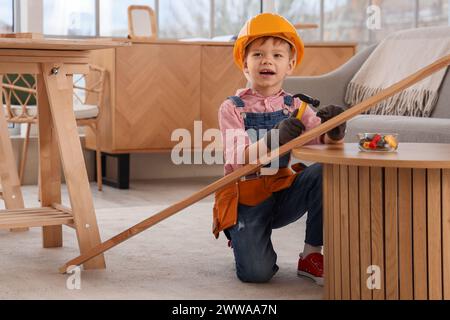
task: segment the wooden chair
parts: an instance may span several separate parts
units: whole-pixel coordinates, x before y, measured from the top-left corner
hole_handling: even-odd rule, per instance
[[[156,39],[158,31],[157,30],[157,24],[155,12],[149,6],[141,5],[132,5],[128,7],[128,39],[143,40]]]
[[[26,138],[22,147],[22,152],[19,170],[19,177],[21,184],[23,181],[24,171],[27,154],[31,124],[37,123],[36,94],[36,79],[35,75],[27,74],[5,74],[3,77],[3,81],[2,85],[3,89],[3,100],[5,104],[5,115],[8,122],[18,125],[25,123],[27,124]]]
[[[95,65],[89,65],[90,71],[89,75],[82,75],[74,81],[74,112],[78,126],[86,126],[93,130],[96,136],[96,170],[98,190],[102,191],[102,173],[100,144],[99,123],[103,102],[103,96],[105,76],[105,70]],[[20,164],[19,176],[22,183],[27,155],[27,151],[29,142],[31,125],[37,122],[36,93],[36,81],[34,75],[4,75],[4,80],[2,85],[4,100],[6,107],[6,117],[8,122],[13,123],[26,123],[27,127]],[[19,94],[25,92],[27,95]]]

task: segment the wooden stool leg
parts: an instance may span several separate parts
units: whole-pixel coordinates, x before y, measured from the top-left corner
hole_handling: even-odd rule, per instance
[[[22,149],[22,154],[20,164],[19,175],[20,183],[23,184],[23,179],[24,175],[25,167],[27,156],[28,147],[29,143],[30,131],[31,127],[31,123],[27,123],[27,127],[26,134]]]
[[[20,186],[20,182],[17,169],[12,146],[7,125],[3,107],[1,107],[0,110],[0,175],[2,178],[1,182],[2,186],[2,193],[6,209],[17,209],[24,208],[24,202]],[[29,228],[14,228],[10,231],[25,231]],[[0,84],[3,80],[3,78],[0,74]],[[3,96],[0,90],[0,98]]]
[[[96,166],[97,182],[98,190],[101,191],[102,191],[102,174],[101,155],[100,140],[100,136],[97,129],[98,129],[98,126],[96,125],[95,133],[96,135]]]
[[[56,65],[52,63],[43,63],[42,68],[44,81],[46,86],[53,124],[55,129],[59,147],[61,159],[68,189],[81,254],[84,253],[93,247],[101,243],[95,212],[80,141],[78,134],[75,116],[74,117],[72,95],[73,85],[71,76],[67,76],[64,64]],[[85,269],[92,269],[105,268],[105,262],[103,254],[94,258],[84,264]],[[44,201],[45,192],[44,187],[47,183],[48,176],[41,175],[42,201]]]
[[[56,135],[53,127],[48,98],[45,85],[44,80],[42,75],[38,75],[37,81],[38,111],[38,117],[40,122],[46,125],[38,125],[39,135],[39,179],[38,186],[39,197],[42,207],[50,206],[54,203],[61,203],[61,189],[60,163],[59,159]],[[63,245],[62,230],[62,225],[55,226],[46,226],[42,228],[43,232],[43,248],[60,247]]]

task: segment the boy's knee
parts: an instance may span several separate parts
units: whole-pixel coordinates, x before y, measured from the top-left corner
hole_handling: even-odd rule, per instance
[[[275,274],[278,270],[278,265],[267,265],[263,266],[259,264],[258,266],[248,267],[242,267],[237,269],[237,276],[242,282],[255,283],[264,283],[270,281]]]

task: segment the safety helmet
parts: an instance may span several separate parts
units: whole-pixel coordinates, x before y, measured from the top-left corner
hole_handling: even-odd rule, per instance
[[[254,40],[261,37],[268,36],[278,37],[283,39],[290,43],[296,52],[296,66],[300,63],[304,54],[304,45],[295,28],[287,19],[277,14],[269,13],[262,13],[251,18],[247,21],[241,30],[235,42],[233,53],[234,61],[241,70],[243,69],[244,56],[246,47]]]

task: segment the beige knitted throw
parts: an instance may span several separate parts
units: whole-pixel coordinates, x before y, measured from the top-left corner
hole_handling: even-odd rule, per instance
[[[345,98],[346,103],[354,105],[376,94],[383,89],[406,77],[436,60],[450,53],[450,27],[430,27],[406,30],[394,33],[380,43],[355,75],[348,85]],[[381,102],[370,109],[367,113],[385,115],[398,115],[422,117],[430,117],[438,98],[438,91],[447,69],[442,69],[411,87]]]

